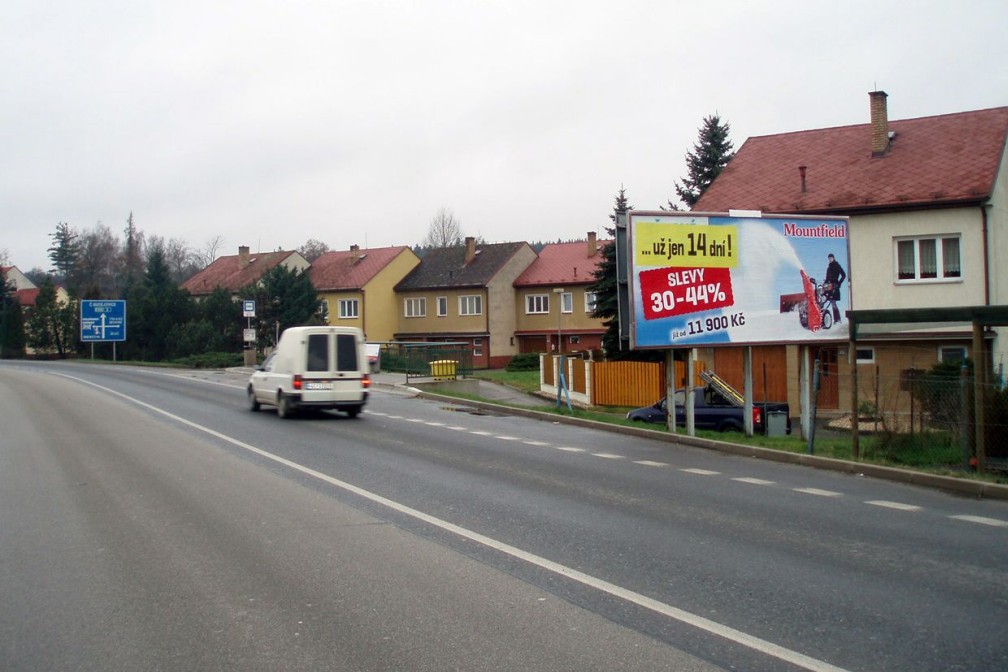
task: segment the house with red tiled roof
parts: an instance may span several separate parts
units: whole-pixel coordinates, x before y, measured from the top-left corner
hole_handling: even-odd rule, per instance
[[[464,246],[428,250],[417,266],[395,287],[399,302],[399,326],[394,340],[418,342],[460,342],[472,351],[473,368],[502,368],[519,350],[515,341],[516,321],[514,280],[536,259],[536,253],[527,242],[477,244],[474,238],[467,237]]]
[[[597,296],[588,288],[595,282],[594,273],[603,259],[603,247],[613,241],[598,241],[596,232],[589,232],[586,241],[550,244],[544,246],[532,264],[514,281],[516,321],[515,336],[520,353],[557,352],[591,351],[601,349],[601,339],[606,330],[602,320],[592,317]]]
[[[15,266],[0,267],[0,277],[14,286],[16,299],[21,307],[26,308],[34,307],[40,289],[22,272]],[[69,300],[69,294],[65,288],[55,284],[56,299],[59,304],[65,305]]]
[[[394,286],[420,263],[420,258],[407,246],[365,249],[353,244],[349,250],[327,252],[316,259],[309,270],[309,276],[326,308],[328,324],[352,326],[362,330],[370,342],[391,342],[399,325],[398,301]]]
[[[692,209],[699,212],[726,212],[731,209],[806,215],[841,215],[849,217],[848,308],[855,310],[1008,305],[1008,195],[1008,106],[919,118],[889,121],[886,92],[870,92],[870,123],[749,138]],[[907,368],[927,369],[941,359],[973,356],[970,325],[944,324],[910,329],[893,324],[859,336],[857,353],[849,353],[846,345],[822,348],[826,384],[835,386],[819,407],[843,409],[849,398],[835,374],[847,370],[849,358],[894,378]],[[986,333],[995,366],[1008,354],[1007,334],[994,329]],[[796,349],[788,354],[788,369],[798,366]]]
[[[181,284],[181,288],[186,290],[193,296],[199,298],[205,297],[219,287],[224,289],[235,295],[242,288],[259,281],[266,272],[280,264],[291,270],[306,271],[311,264],[297,251],[280,251],[260,253],[251,253],[248,246],[240,246],[237,255],[227,255],[219,257],[201,271],[197,273]]]

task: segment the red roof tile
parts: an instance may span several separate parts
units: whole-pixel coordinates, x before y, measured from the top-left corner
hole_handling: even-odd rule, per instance
[[[692,208],[696,212],[722,212],[732,209],[750,209],[773,213],[832,213],[983,201],[991,196],[1008,136],[1008,106],[983,110],[889,122],[889,131],[895,133],[884,156],[872,157],[872,124],[822,129],[748,138],[720,175]],[[799,166],[806,166],[806,189],[803,193]]]
[[[269,270],[280,264],[293,255],[301,256],[295,251],[277,251],[264,253],[249,253],[248,264],[243,266],[240,262],[241,255],[229,255],[219,257],[208,266],[181,284],[181,288],[197,296],[210,294],[218,286],[232,293],[257,281]]]
[[[354,250],[326,252],[314,261],[309,272],[313,284],[319,291],[332,291],[361,289],[399,255],[411,248],[405,246],[363,249],[356,252],[356,261]]]
[[[36,287],[31,289],[23,289],[17,290],[15,294],[19,305],[22,307],[34,307],[40,290]]]
[[[603,247],[613,241],[603,240],[597,242],[595,254],[589,254],[589,243],[585,241],[566,243],[549,244],[543,247],[537,258],[513,283],[515,287],[526,286],[557,285],[566,284],[589,284],[595,281],[594,275],[596,268],[603,260]]]

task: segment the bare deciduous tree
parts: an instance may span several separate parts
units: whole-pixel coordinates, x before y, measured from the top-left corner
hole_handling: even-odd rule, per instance
[[[295,250],[299,253],[307,260],[312,263],[323,254],[330,251],[329,246],[325,243],[313,238],[308,240]]]
[[[117,296],[117,282],[120,271],[118,253],[121,244],[118,238],[108,226],[99,221],[92,230],[81,232],[81,255],[79,261],[80,286],[83,298],[111,298]]]
[[[434,248],[445,248],[458,246],[462,244],[463,238],[460,221],[456,219],[452,211],[443,206],[431,220],[428,232],[422,243],[423,247]]]
[[[208,239],[205,244],[200,253],[200,262],[203,268],[207,267],[217,258],[220,247],[223,245],[224,240],[222,236],[218,234]]]

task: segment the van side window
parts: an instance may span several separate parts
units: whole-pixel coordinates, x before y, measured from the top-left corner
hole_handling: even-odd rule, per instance
[[[337,363],[336,370],[341,371],[358,371],[358,361],[357,357],[358,353],[356,337],[351,334],[336,334],[336,353]]]
[[[308,336],[307,361],[307,371],[329,371],[328,360],[328,334],[313,334]]]

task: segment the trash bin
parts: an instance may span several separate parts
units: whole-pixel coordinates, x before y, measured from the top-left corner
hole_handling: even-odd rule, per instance
[[[787,413],[783,411],[770,411],[766,413],[767,431],[767,436],[780,437],[786,436],[787,432]]]
[[[439,360],[430,362],[430,375],[436,380],[452,380],[456,379],[456,368],[457,362],[453,360]]]

